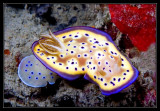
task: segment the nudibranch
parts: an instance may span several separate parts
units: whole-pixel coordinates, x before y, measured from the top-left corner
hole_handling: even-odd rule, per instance
[[[74,27],[70,27],[66,29],[53,33],[49,30],[49,34],[41,34],[42,38],[39,40],[34,42],[32,46],[32,51],[36,58],[45,66],[52,71],[56,73],[60,76],[68,80],[72,80],[76,79],[81,76],[84,76],[84,78],[96,84],[100,87],[102,94],[106,95],[110,95],[118,92],[127,87],[137,79],[138,75],[138,71],[131,63],[126,57],[121,54],[110,36],[107,33],[91,27],[81,26]]]
[[[33,87],[43,87],[47,85],[47,80],[49,83],[50,84],[54,84],[57,78],[58,78],[57,74],[53,72],[48,69],[38,60],[36,58],[34,55],[29,55],[31,56],[28,56],[22,59],[21,63],[19,64],[18,71],[18,75],[21,80],[27,85]]]

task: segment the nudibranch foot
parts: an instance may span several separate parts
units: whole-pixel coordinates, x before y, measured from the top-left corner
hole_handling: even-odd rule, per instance
[[[47,80],[49,83],[50,84],[54,84],[56,80],[58,77],[55,73],[49,70],[43,65],[42,65],[40,61],[38,61],[34,55],[29,55],[31,56],[28,56],[22,59],[21,63],[19,64],[18,71],[18,75],[23,82],[27,85],[33,87],[43,87],[47,85]]]
[[[135,81],[138,76],[138,71],[125,56],[122,55],[111,38],[107,33],[100,30],[94,29],[96,28],[82,26],[78,26],[76,27],[72,27],[56,32],[54,32],[54,35],[50,30],[49,32],[50,38],[46,33],[46,38],[40,39],[40,40],[33,43],[32,47],[32,51],[36,58],[45,66],[52,71],[57,73],[60,76],[66,79],[71,80],[77,79],[79,76],[83,76],[88,80],[98,85],[104,95],[108,95],[112,94],[117,93]],[[60,49],[62,50],[64,51],[60,51]],[[57,52],[54,54],[52,53]]]

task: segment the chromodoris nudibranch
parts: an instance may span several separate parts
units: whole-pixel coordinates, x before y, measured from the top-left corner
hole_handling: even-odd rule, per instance
[[[121,54],[110,36],[107,33],[94,28],[83,26],[78,26],[74,27],[71,27],[54,33],[54,35],[50,30],[49,34],[44,34],[40,35],[44,38],[34,42],[32,46],[32,51],[33,53],[42,64],[52,71],[57,73],[60,76],[68,80],[72,80],[76,79],[84,74],[84,78],[96,84],[100,87],[102,94],[106,95],[110,95],[116,93],[117,93],[131,84],[135,81],[138,76],[138,71],[129,61],[126,57]]]
[[[28,56],[22,59],[22,60],[18,67],[18,75],[22,82],[29,86],[34,87],[44,87],[48,84],[46,83],[52,84],[56,83],[55,82],[58,78],[57,74],[53,72],[48,69],[38,60],[37,59],[34,55],[29,55],[31,56]]]

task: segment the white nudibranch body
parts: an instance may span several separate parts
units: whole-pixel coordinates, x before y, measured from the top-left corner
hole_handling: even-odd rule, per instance
[[[18,75],[23,82],[27,85],[33,87],[43,87],[47,85],[47,82],[49,82],[49,84],[54,84],[57,78],[58,78],[57,74],[53,72],[48,69],[38,60],[37,59],[34,55],[29,55],[31,56],[28,56],[22,59],[21,63],[19,64],[18,71]]]

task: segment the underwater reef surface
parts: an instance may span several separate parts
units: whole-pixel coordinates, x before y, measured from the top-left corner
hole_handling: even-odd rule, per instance
[[[119,30],[111,20],[109,9],[107,5],[93,4],[33,4],[35,5],[28,4],[18,5],[4,4],[4,101],[4,107],[156,107],[156,73],[156,48],[155,44],[150,45],[149,49],[146,51],[139,51],[132,43],[128,36],[119,31]],[[124,89],[119,93],[108,96],[102,95],[100,90],[98,86],[86,80],[82,77],[76,80],[72,81],[68,81],[62,78],[56,80],[55,84],[51,85],[48,84],[46,87],[38,88],[29,87],[22,82],[18,76],[18,66],[22,59],[27,56],[32,55],[31,47],[34,41],[40,39],[40,34],[43,33],[48,32],[49,28],[53,32],[67,28],[73,26],[91,26],[106,32],[111,35],[112,38],[122,54],[129,58],[133,65],[137,68],[140,73],[136,81],[128,87]]]

